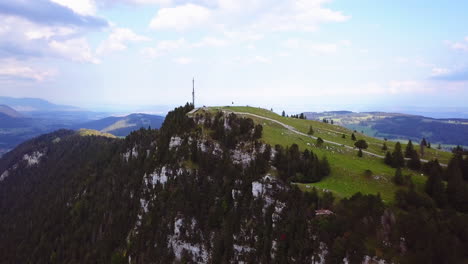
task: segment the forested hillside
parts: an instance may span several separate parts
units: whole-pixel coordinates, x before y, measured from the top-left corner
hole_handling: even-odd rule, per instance
[[[379,194],[356,194],[337,198],[333,192],[319,188],[299,189],[299,182],[318,183],[336,176],[346,164],[333,164],[338,161],[350,161],[349,156],[337,157],[340,149],[327,149],[292,140],[289,134],[272,134],[276,131],[264,121],[221,111],[209,111],[186,115],[194,107],[188,104],[169,112],[160,130],[141,129],[122,139],[80,134],[70,130],[59,130],[24,143],[0,159],[0,263],[334,263],[466,263],[468,259],[468,159],[463,151],[456,151],[446,169],[434,161],[420,168],[428,178],[418,185],[409,180],[396,189],[394,203],[384,202]],[[389,167],[382,160],[374,158],[355,161]],[[267,143],[279,141],[274,146]]]

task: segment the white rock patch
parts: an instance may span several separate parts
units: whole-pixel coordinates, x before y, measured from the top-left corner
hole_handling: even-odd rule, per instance
[[[195,263],[207,263],[209,255],[207,250],[201,245],[188,243],[180,239],[180,230],[184,220],[180,218],[175,221],[174,226],[174,233],[169,239],[169,243],[172,247],[174,252],[175,257],[180,260],[182,256],[182,251],[186,250],[193,255]],[[192,220],[192,227],[197,223]],[[199,259],[201,261],[196,261]]]
[[[9,171],[7,170],[3,172],[0,176],[0,182],[1,182],[9,176]]]
[[[124,159],[125,159],[126,162],[128,162],[130,158],[130,157],[135,158],[136,158],[138,157],[138,153],[137,148],[135,145],[133,148],[129,150],[125,153],[122,154]]]
[[[179,137],[174,136],[176,137],[171,137],[170,143],[169,144],[169,148],[172,149],[178,147],[182,144],[182,139]]]
[[[39,164],[41,157],[45,155],[44,154],[40,152],[36,151],[31,154],[26,154],[23,156],[23,160],[27,161],[29,167]]]
[[[244,166],[245,166],[249,165],[252,159],[252,156],[253,154],[240,151],[241,150],[235,149],[237,150],[232,151],[232,157],[233,163],[237,164],[241,164]]]
[[[252,182],[252,195],[257,198],[260,196],[262,196],[263,192],[263,184],[259,182]]]
[[[163,166],[160,173],[155,172],[150,175],[150,176],[152,179],[152,184],[155,185],[159,183],[163,185],[164,186],[168,179],[167,170],[165,166]]]

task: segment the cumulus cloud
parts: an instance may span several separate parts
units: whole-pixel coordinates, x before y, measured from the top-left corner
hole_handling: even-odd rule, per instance
[[[334,43],[317,43],[306,41],[296,38],[291,38],[282,42],[281,46],[289,50],[297,50],[308,51],[312,55],[322,55],[333,54],[337,52],[340,48],[347,47],[351,45],[349,41],[345,40]]]
[[[325,7],[329,0],[293,0],[289,1],[283,0],[219,0],[213,1],[205,0],[201,0],[194,4],[186,4],[160,9],[150,23],[150,27],[154,29],[167,29],[184,30],[202,25],[216,27],[220,30],[225,30],[229,31],[229,28],[237,28],[241,31],[250,31],[262,34],[267,32],[278,31],[315,31],[321,23],[336,22],[343,22],[349,20],[350,16],[344,14],[340,11],[336,11]]]
[[[228,43],[229,42],[225,39],[218,38],[212,37],[206,37],[192,45],[195,47],[219,47],[226,46]]]
[[[137,34],[131,30],[127,28],[114,28],[109,36],[109,37],[100,44],[97,50],[97,54],[101,55],[110,53],[115,51],[119,51],[126,50],[128,43],[132,43],[148,41],[151,39],[147,37]]]
[[[71,9],[78,14],[85,15],[95,15],[97,7],[96,8],[96,3],[92,0],[49,0],[60,5],[65,6]]]
[[[47,58],[61,58],[74,61],[85,62],[98,63],[99,61],[95,56],[86,38],[80,36],[79,29],[73,27],[61,26],[50,26],[34,23],[21,17],[9,16],[4,16],[0,15],[0,19],[4,22],[4,29],[0,34],[0,57],[5,58],[19,60],[24,60],[38,58],[44,59]]]
[[[143,49],[142,52],[143,55],[150,58],[155,58],[163,56],[172,51],[187,47],[187,43],[185,39],[181,38],[177,40],[169,40],[159,41],[156,45],[155,47],[148,47]]]
[[[17,81],[18,80],[24,80],[41,82],[49,79],[56,75],[56,70],[50,70],[38,69],[37,67],[26,65],[24,63],[9,59],[2,59],[0,62],[0,80],[5,81],[13,80]]]
[[[53,53],[60,57],[71,59],[72,61],[83,62],[87,62],[97,64],[101,61],[96,57],[88,43],[85,38],[78,38],[76,39],[72,39],[61,41],[54,40],[49,43],[49,47],[50,47]]]
[[[259,30],[268,31],[304,31],[308,32],[317,30],[320,24],[331,22],[343,22],[349,20],[351,17],[342,13],[341,11],[337,11],[324,7],[324,4],[330,1],[324,0],[296,0],[292,1],[282,1],[273,9],[260,15],[258,19],[254,23],[253,27]]]
[[[185,65],[189,64],[193,62],[193,59],[188,57],[177,57],[179,58],[175,58],[174,61],[175,62],[178,64]]]
[[[318,44],[313,44],[309,46],[310,51],[314,54],[327,54],[336,53],[338,49],[338,45],[333,43],[322,43]]]
[[[212,11],[208,8],[190,3],[191,4],[187,4],[169,8],[161,8],[157,13],[155,17],[151,20],[150,24],[150,28],[155,29],[174,29],[180,31],[205,24],[209,21],[212,15]]]
[[[438,67],[440,68],[433,68],[432,71],[431,79],[436,80],[442,81],[453,82],[468,81],[468,67],[457,68],[455,69],[442,68]]]
[[[46,0],[24,0],[20,1],[0,1],[0,14],[21,17],[35,23],[38,23],[48,25],[63,25],[83,27],[94,28],[99,28],[106,27],[108,24],[106,20],[93,16],[80,14],[76,12],[69,7],[53,2]],[[62,1],[66,3],[71,1]]]
[[[468,52],[468,36],[466,37],[465,37],[463,41],[457,42],[449,42],[449,46],[453,49],[456,50],[465,51],[463,52]]]

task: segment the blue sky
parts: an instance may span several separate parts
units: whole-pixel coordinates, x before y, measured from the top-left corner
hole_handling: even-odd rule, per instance
[[[179,105],[191,100],[191,78],[196,77],[197,103],[207,105],[224,105],[228,104],[251,105],[294,111],[343,109],[368,110],[429,109],[433,112],[442,109],[455,110],[467,105],[468,87],[468,3],[461,1],[280,0],[24,0],[16,1],[0,0],[0,95],[19,97],[39,97],[58,103],[70,104],[94,109],[107,107],[133,109],[154,105]]]

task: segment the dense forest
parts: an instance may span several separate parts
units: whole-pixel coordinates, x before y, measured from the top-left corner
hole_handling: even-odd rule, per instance
[[[429,178],[423,191],[416,189],[410,180],[396,194],[396,204],[384,204],[379,195],[365,195],[358,193],[349,198],[337,199],[332,193],[316,189],[306,192],[299,190],[293,182],[317,182],[331,174],[327,157],[319,157],[310,150],[300,151],[297,145],[285,146],[270,146],[262,142],[262,126],[251,119],[218,112],[190,117],[186,114],[194,107],[188,104],[169,113],[160,129],[139,129],[122,140],[95,136],[81,136],[72,131],[62,130],[36,138],[19,146],[0,160],[0,263],[282,263],[360,263],[374,261],[389,263],[468,263],[468,157],[457,151],[447,168],[443,168],[435,160],[416,169],[425,171]],[[402,163],[398,151],[390,154],[389,164],[397,169],[408,164]]]

